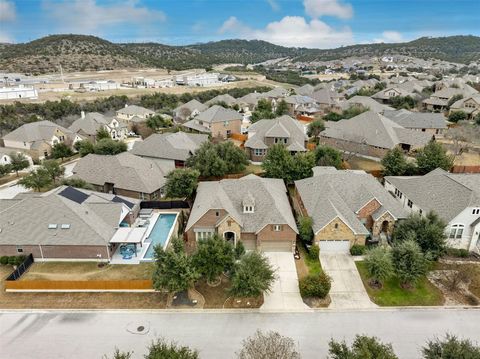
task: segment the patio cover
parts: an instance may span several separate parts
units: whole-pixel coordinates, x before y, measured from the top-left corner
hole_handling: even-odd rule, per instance
[[[110,243],[141,243],[146,233],[147,227],[122,227],[118,228],[116,232],[110,241]]]

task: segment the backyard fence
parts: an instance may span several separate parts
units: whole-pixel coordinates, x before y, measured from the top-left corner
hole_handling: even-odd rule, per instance
[[[474,166],[476,165],[468,166],[464,166],[454,165],[451,171],[453,173],[480,173],[480,166]]]
[[[153,285],[151,280],[100,280],[78,281],[63,281],[41,280],[21,280],[19,281],[5,281],[5,287],[6,291],[17,291],[40,292],[44,291],[55,292],[55,291],[62,292],[66,291],[70,292],[99,291],[97,292],[108,291],[149,291],[153,290]]]
[[[33,255],[29,254],[23,262],[6,278],[6,281],[15,281],[20,278],[27,269],[33,264],[34,260]]]
[[[190,208],[189,204],[187,201],[179,200],[174,200],[168,201],[142,201],[140,204],[140,208],[143,209],[179,209]]]

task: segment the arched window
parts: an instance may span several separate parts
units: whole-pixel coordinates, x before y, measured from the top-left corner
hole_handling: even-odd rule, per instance
[[[449,238],[452,239],[458,239],[462,238],[463,233],[464,229],[464,225],[462,224],[456,224],[451,226]]]

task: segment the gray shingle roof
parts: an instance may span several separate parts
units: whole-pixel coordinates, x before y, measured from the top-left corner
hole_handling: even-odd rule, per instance
[[[141,117],[145,117],[149,115],[153,115],[156,113],[153,111],[140,106],[134,105],[130,105],[116,111],[118,112],[116,113],[128,115],[133,115]]]
[[[349,99],[345,101],[344,100],[341,104],[342,109],[347,109],[351,106],[353,105],[360,106],[360,105],[373,111],[378,113],[382,113],[383,111],[390,110],[394,110],[393,108],[386,105],[381,104],[375,100],[369,97],[363,96],[354,96]]]
[[[227,121],[238,120],[242,120],[243,116],[236,111],[231,109],[227,109],[223,107],[218,105],[214,105],[205,111],[201,112],[196,118],[197,121],[201,121],[209,123],[222,122]]]
[[[296,232],[298,232],[288,199],[286,187],[281,179],[262,178],[254,175],[249,175],[239,179],[227,179],[215,182],[200,182],[197,190],[197,194],[186,228],[188,231],[209,209],[223,209],[227,211],[229,215],[239,223],[242,228],[242,232],[251,233],[256,233],[262,229],[267,225],[274,224],[287,224]],[[243,213],[243,202],[246,197],[250,201],[254,198],[255,206],[255,213]]]
[[[102,128],[109,123],[105,116],[97,112],[86,113],[84,118],[80,118],[74,121],[69,128],[69,130],[75,133],[81,131],[88,135],[96,135],[97,131]]]
[[[25,124],[13,131],[2,137],[7,140],[15,141],[28,142],[26,143],[49,140],[50,142],[57,128],[67,135],[73,136],[73,133],[69,130],[50,121],[44,120]]]
[[[345,140],[357,143],[362,143],[383,148],[390,149],[401,143],[409,144],[415,147],[423,147],[431,140],[432,136],[420,131],[406,129],[382,115],[372,111],[368,111],[349,119],[343,120],[336,122],[327,122],[327,129],[320,134],[323,136]]]
[[[174,111],[178,116],[179,112],[183,109],[186,109],[192,112],[196,110],[200,112],[205,110],[209,107],[195,99],[192,99],[192,100],[186,103],[181,105],[174,109]]]
[[[441,169],[437,169],[423,176],[388,176],[384,179],[400,190],[404,195],[425,212],[434,211],[442,218],[448,222],[452,219],[467,207],[472,206],[480,206],[480,174],[455,174],[449,173]]]
[[[306,151],[305,146],[305,141],[308,139],[304,132],[303,126],[300,123],[289,116],[285,115],[277,118],[261,120],[255,123],[249,127],[249,138],[245,143],[245,147],[254,148],[265,148],[269,147],[265,143],[265,138],[280,137],[290,139],[290,144],[295,144],[296,151]]]
[[[154,161],[134,155],[128,152],[124,152],[117,155],[102,155],[90,154],[80,159],[73,169],[74,176],[84,180],[89,183],[102,186],[106,183],[113,183],[115,187],[127,190],[151,194],[164,186],[166,181],[164,177],[165,175]]]
[[[216,104],[220,102],[225,102],[228,106],[232,105],[236,103],[236,99],[232,96],[228,94],[222,94],[224,95],[219,95],[210,100],[204,103],[208,106]],[[203,111],[205,109],[203,109],[199,111]]]
[[[137,141],[130,152],[135,155],[146,157],[169,159],[184,161],[199,148],[202,143],[208,141],[208,135],[187,133],[183,132],[155,134],[148,137],[143,141]]]
[[[341,218],[356,234],[368,234],[369,232],[357,217],[356,213],[373,199],[375,199],[396,218],[404,218],[408,215],[401,206],[381,185],[374,177],[362,171],[339,171],[332,167],[316,167],[314,170],[315,176],[294,182],[296,187],[309,216],[312,218],[314,232],[316,233],[330,222],[337,217]]]
[[[113,202],[114,195],[79,189],[75,189],[87,195],[87,199],[80,204],[59,194],[67,187],[62,186],[46,193],[26,193],[9,200],[0,199],[0,244],[15,245],[107,245],[117,228],[120,222],[129,210],[123,203]],[[135,205],[138,205],[139,201],[135,199],[124,198]],[[48,224],[56,224],[58,229],[49,229]],[[70,229],[62,229],[61,224],[70,224]]]
[[[447,121],[445,117],[442,113],[427,113],[413,112],[403,109],[402,110],[392,111],[384,111],[383,115],[398,124],[405,128],[418,129],[424,128],[431,129],[443,129],[447,128],[446,123]]]

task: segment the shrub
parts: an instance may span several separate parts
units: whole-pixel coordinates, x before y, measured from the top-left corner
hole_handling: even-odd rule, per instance
[[[447,247],[446,253],[448,256],[455,257],[465,258],[469,256],[469,251],[465,249],[451,248],[450,246],[448,249]]]
[[[366,248],[364,245],[360,245],[354,244],[350,249],[350,254],[353,256],[359,256],[365,254],[366,250]]]
[[[319,260],[319,254],[320,250],[318,245],[314,244],[315,245],[310,246],[308,253],[308,258],[311,260]]]
[[[26,257],[25,255],[20,255],[16,257],[16,261],[17,263],[15,264],[19,265],[23,263],[25,261]]]
[[[393,267],[391,257],[389,252],[385,248],[381,247],[375,247],[367,252],[365,260],[365,264],[370,277],[375,285],[381,285],[393,272]]]
[[[299,287],[302,297],[312,297],[325,298],[329,292],[331,285],[331,280],[329,276],[323,272],[316,275],[309,275],[299,280]]]
[[[17,258],[15,256],[11,256],[9,257],[8,258],[8,264],[11,265],[17,265]]]
[[[5,265],[7,265],[9,261],[9,257],[7,256],[4,256],[0,257],[0,264]]]
[[[236,245],[234,250],[235,252],[235,259],[240,259],[245,253],[246,251],[243,242],[239,241],[238,241]]]

